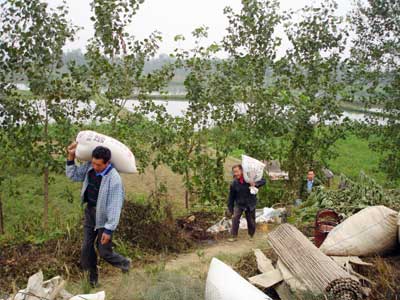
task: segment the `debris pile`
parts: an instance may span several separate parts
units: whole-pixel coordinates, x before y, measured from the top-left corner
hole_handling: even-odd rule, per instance
[[[156,252],[160,251],[179,252],[190,247],[190,242],[182,233],[182,232],[176,225],[167,207],[163,207],[156,203],[151,202],[143,203],[126,201],[121,216],[117,232],[118,237],[132,246],[142,249],[148,252]],[[148,234],[150,233],[158,233],[156,234]]]
[[[57,276],[49,280],[44,281],[43,274],[41,271],[29,277],[28,283],[26,288],[17,292],[13,295],[8,298],[2,300],[35,300],[39,299],[54,300],[76,300],[80,299],[93,300],[105,300],[105,293],[104,291],[94,294],[82,295],[78,295],[74,296],[65,290],[66,281],[59,276]]]
[[[201,241],[210,240],[214,238],[214,237],[207,229],[215,223],[218,218],[218,214],[214,212],[198,211],[191,214],[187,216],[179,218],[176,221],[178,228],[184,231],[186,235],[192,240],[197,241]]]
[[[378,278],[371,278],[367,275],[373,273],[372,269],[388,269],[383,262],[380,267],[368,262],[361,260],[359,256],[368,256],[372,257],[400,250],[398,240],[400,215],[395,211],[384,206],[372,206],[362,210],[348,218],[330,231],[319,249],[296,228],[289,224],[282,224],[268,235],[268,240],[277,258],[273,262],[269,259],[258,249],[254,250],[254,254],[260,274],[248,278],[250,283],[267,290],[268,294],[272,290],[277,293],[282,300],[295,299],[298,295],[318,297],[322,299],[349,300],[359,300],[372,295],[370,291],[376,292],[376,288],[385,280],[386,292],[393,296],[397,289],[397,284],[388,284],[389,280]],[[373,280],[381,280],[380,284]]]
[[[264,207],[264,208],[256,210],[256,224],[262,224],[271,223],[280,224],[285,216],[286,214],[286,208],[282,207],[283,208],[274,208]],[[215,224],[207,229],[207,232],[212,233],[218,233],[228,231],[230,231],[232,224],[232,219],[224,217],[219,221]],[[247,222],[245,218],[241,216],[239,228],[243,230],[247,229]]]
[[[268,240],[282,262],[288,270],[296,278],[310,291],[314,294],[327,294],[334,299],[340,300],[344,299],[348,300],[353,299],[355,300],[362,299],[363,295],[360,283],[331,259],[323,253],[314,245],[297,229],[293,226],[288,224],[284,224],[280,226],[269,235]]]
[[[59,237],[54,238],[39,244],[28,242],[20,244],[2,244],[0,247],[0,291],[8,292],[12,290],[12,283],[19,287],[24,286],[29,275],[36,273],[38,270],[42,270],[48,279],[57,275],[63,275],[74,276],[79,274],[79,257],[81,249],[82,232],[81,225],[71,226],[69,232]]]

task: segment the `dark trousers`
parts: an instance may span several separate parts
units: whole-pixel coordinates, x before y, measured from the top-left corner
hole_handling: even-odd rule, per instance
[[[85,207],[84,230],[84,235],[80,261],[83,270],[89,273],[89,281],[92,283],[97,283],[98,279],[97,254],[95,248],[96,244],[99,256],[115,267],[120,268],[126,267],[129,262],[126,258],[119,254],[113,251],[113,248],[111,240],[107,244],[101,245],[101,238],[105,228],[101,228],[95,231],[96,207]]]
[[[248,233],[251,237],[255,234],[256,228],[256,211],[254,208],[253,210],[245,209],[239,207],[235,207],[234,210],[232,220],[232,225],[231,234],[235,237],[237,237],[240,223],[240,219],[243,213],[244,212],[245,212],[245,216],[247,221]]]

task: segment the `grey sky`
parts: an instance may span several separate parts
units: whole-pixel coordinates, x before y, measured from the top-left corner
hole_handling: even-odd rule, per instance
[[[230,6],[239,11],[241,4],[241,0],[146,0],[140,9],[129,31],[141,40],[153,31],[157,30],[161,32],[163,37],[163,41],[160,48],[160,53],[171,53],[177,45],[173,40],[173,37],[178,34],[184,35],[186,40],[180,43],[179,47],[189,48],[193,46],[194,42],[190,34],[194,28],[204,25],[209,26],[209,37],[207,42],[218,41],[221,39],[227,26],[227,20],[223,14],[223,7]],[[71,12],[70,17],[74,24],[84,27],[77,35],[76,41],[68,44],[65,49],[85,48],[86,42],[93,34],[92,25],[90,20],[91,12],[89,4],[91,0],[66,0]],[[320,1],[300,0],[281,0],[281,10],[298,9],[308,4],[317,3]],[[343,15],[351,9],[352,5],[352,1],[346,0],[338,0],[339,8],[339,14]],[[59,0],[46,0],[52,5],[56,5]]]

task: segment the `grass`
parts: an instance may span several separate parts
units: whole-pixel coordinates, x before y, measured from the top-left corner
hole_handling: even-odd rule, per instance
[[[42,177],[34,174],[24,174],[13,177],[12,184],[7,184],[3,183],[2,192],[5,229],[6,234],[0,237],[0,242],[9,241],[15,242],[24,241],[38,244],[62,234],[82,217],[82,211],[79,199],[79,193],[80,187],[76,184],[68,184],[68,180],[65,176],[57,175],[52,176],[49,192],[49,215],[48,226],[49,230],[42,230],[43,194]]]
[[[145,292],[143,292],[140,298],[143,300],[192,300],[203,299],[204,295],[204,281],[199,279],[186,276],[177,272],[160,272],[156,277],[154,282],[149,286]]]
[[[383,184],[385,183],[385,174],[379,167],[379,162],[381,158],[380,154],[371,150],[368,145],[368,140],[360,138],[351,134],[344,139],[337,142],[335,146],[339,155],[336,158],[329,161],[329,166],[336,175],[344,174],[351,178],[356,178],[362,170],[364,172],[369,176],[375,179],[378,183]]]

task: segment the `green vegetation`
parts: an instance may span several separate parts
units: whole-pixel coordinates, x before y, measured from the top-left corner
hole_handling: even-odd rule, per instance
[[[371,150],[369,146],[370,140],[364,139],[349,133],[345,138],[338,141],[335,145],[337,152],[337,157],[329,161],[329,168],[337,175],[344,174],[349,177],[356,179],[359,175],[361,171],[368,175],[377,180],[381,184],[385,185],[387,182],[384,171],[379,166],[381,157],[380,154]]]
[[[5,235],[0,235],[0,242],[14,243],[29,242],[27,243],[40,244],[47,240],[56,238],[65,234],[65,232],[76,226],[76,225],[83,215],[79,198],[80,188],[79,184],[71,184],[65,176],[52,174],[50,178],[52,184],[50,185],[49,194],[50,203],[49,204],[49,227],[52,231],[42,231],[42,224],[43,215],[42,210],[42,198],[43,194],[42,179],[34,174],[27,173],[14,176],[12,180],[2,182],[2,190],[5,231]]]
[[[335,190],[329,190],[322,187],[311,193],[306,201],[297,212],[301,222],[313,222],[316,214],[321,208],[334,209],[345,217],[351,216],[352,215],[367,207],[378,205],[384,205],[397,211],[400,209],[400,193],[389,190],[385,190],[381,185],[377,184],[375,180],[362,173],[360,173],[357,179],[352,180],[343,176],[340,177],[342,188]]]

